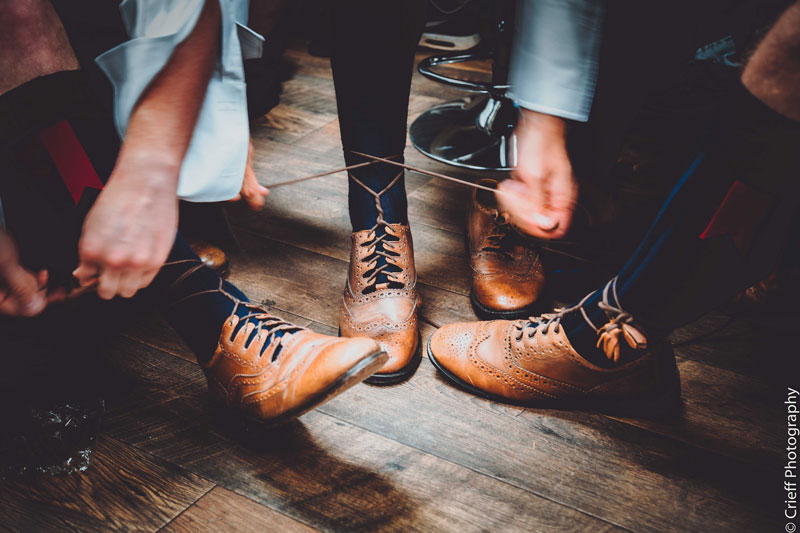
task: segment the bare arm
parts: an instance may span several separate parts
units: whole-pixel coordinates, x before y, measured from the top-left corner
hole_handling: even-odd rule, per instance
[[[98,293],[102,298],[110,299],[117,295],[130,297],[149,284],[165,261],[175,239],[178,215],[177,188],[181,166],[189,146],[214,66],[220,29],[220,8],[217,0],[207,0],[193,31],[175,50],[164,68],[153,81],[132,114],[117,162],[107,184],[86,219],[79,247],[80,263],[74,274],[84,284],[99,275]]]

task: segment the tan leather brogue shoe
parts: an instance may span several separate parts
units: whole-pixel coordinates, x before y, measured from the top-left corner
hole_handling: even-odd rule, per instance
[[[417,315],[421,300],[417,291],[417,282],[410,229],[407,225],[379,223],[375,229],[353,232],[349,273],[344,292],[340,315],[340,333],[344,336],[365,336],[375,340],[389,356],[389,360],[380,371],[366,381],[372,384],[387,384],[401,381],[414,373],[421,359],[421,343],[417,319]]]
[[[582,357],[573,347],[560,322],[567,312],[580,312],[580,305],[572,308],[526,320],[461,323],[443,327],[432,336],[428,344],[428,353],[432,362],[446,377],[459,386],[475,394],[507,402],[540,407],[581,408],[630,414],[656,414],[674,408],[679,400],[679,377],[672,352],[666,342],[648,346],[644,336],[629,315],[616,306],[607,306],[608,322],[598,329],[598,345],[609,359],[609,366],[599,366]],[[621,359],[619,354],[623,344],[632,356]]]
[[[476,314],[481,318],[518,318],[530,315],[533,306],[537,301],[544,285],[544,276],[540,255],[530,241],[526,241],[499,211],[493,193],[475,188],[467,217],[468,250],[473,276],[473,282],[470,298]],[[482,179],[477,183],[494,189],[499,182],[491,179]]]
[[[198,256],[205,265],[213,270],[222,278],[226,278],[231,270],[227,256],[223,250],[204,241],[193,240],[188,243],[192,249]]]
[[[364,380],[382,367],[389,358],[374,341],[365,337],[345,338],[322,335],[286,322],[249,303],[240,303],[252,312],[241,318],[233,314],[224,325],[215,354],[210,361],[202,365],[213,397],[226,406],[242,413],[262,426],[273,426],[287,422],[316,407]],[[248,323],[237,329],[239,322],[246,319]],[[278,331],[284,332],[280,338],[273,335]]]

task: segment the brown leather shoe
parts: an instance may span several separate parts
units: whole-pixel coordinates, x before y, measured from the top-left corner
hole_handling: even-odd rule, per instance
[[[467,240],[470,263],[473,273],[473,284],[470,297],[475,312],[481,318],[518,318],[530,315],[533,307],[537,301],[544,285],[544,276],[540,256],[536,249],[520,235],[499,211],[493,193],[475,188],[468,213],[467,224],[468,236]],[[495,188],[499,182],[491,179],[482,179],[478,183],[485,186]]]
[[[353,233],[350,266],[340,314],[340,333],[344,336],[365,336],[374,339],[389,356],[389,360],[380,371],[366,381],[372,384],[387,384],[399,382],[413,374],[421,359],[421,341],[418,327],[417,314],[421,301],[417,291],[417,282],[410,229],[407,225],[382,223],[376,228]],[[385,266],[378,266],[380,258],[385,259]],[[386,281],[378,282],[382,273]]]
[[[469,392],[501,401],[541,407],[582,408],[611,411],[628,414],[653,414],[676,407],[680,389],[678,373],[672,352],[666,342],[648,347],[645,338],[630,316],[617,306],[608,306],[608,323],[598,329],[599,335],[598,346],[602,347],[610,362],[607,367],[594,364],[575,351],[559,321],[566,313],[580,311],[580,304],[572,308],[526,320],[461,323],[443,327],[432,336],[428,344],[428,353],[432,362],[446,377]],[[630,350],[631,357],[620,358],[622,343]]]
[[[270,315],[258,306],[240,303],[252,311],[248,316],[251,321],[234,334],[237,325],[243,318],[233,315],[224,325],[215,354],[210,361],[202,365],[213,397],[227,407],[233,409],[258,422],[260,426],[275,426],[289,421],[316,407],[364,380],[382,367],[389,358],[373,340],[363,337],[347,339],[322,335],[286,322]],[[255,329],[261,330],[248,345],[248,340]],[[284,330],[283,336],[276,339],[272,334]],[[253,319],[259,323],[258,328],[252,323]],[[280,351],[273,360],[276,351],[280,346]]]
[[[227,256],[223,250],[206,242],[197,240],[193,240],[188,242],[192,249],[204,264],[213,270],[222,278],[226,278],[231,270]]]

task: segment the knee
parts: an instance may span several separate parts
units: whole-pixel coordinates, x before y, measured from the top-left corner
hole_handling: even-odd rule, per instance
[[[0,41],[6,50],[16,50],[30,54],[35,54],[47,51],[51,54],[56,56],[65,54],[65,48],[71,52],[64,28],[58,15],[49,0],[0,0]]]
[[[60,20],[49,0],[0,0],[0,68],[6,75],[0,86],[0,93],[36,77],[62,70],[77,69],[78,65]]]

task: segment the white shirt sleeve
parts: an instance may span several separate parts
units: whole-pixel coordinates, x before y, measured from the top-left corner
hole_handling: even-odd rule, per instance
[[[521,0],[510,67],[510,96],[522,107],[536,111],[573,120],[584,121],[588,120],[595,89],[605,7],[604,0]]]
[[[235,197],[241,189],[248,149],[249,133],[243,63],[243,57],[260,57],[263,37],[245,27],[248,0],[218,0],[221,8],[221,41],[215,66],[189,147],[182,166],[178,188],[178,198],[196,202],[224,201]],[[120,6],[123,22],[131,39],[99,56],[96,61],[108,77],[114,89],[114,116],[116,128],[123,139],[132,113],[146,88],[167,63],[174,50],[194,29],[206,0],[123,0]]]

